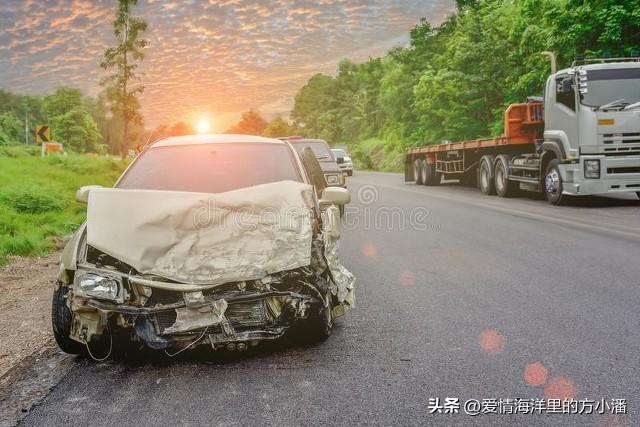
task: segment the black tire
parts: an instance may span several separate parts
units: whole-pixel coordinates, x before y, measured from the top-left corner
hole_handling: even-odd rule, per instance
[[[566,201],[567,197],[562,194],[563,188],[562,178],[559,169],[559,161],[556,159],[552,159],[549,163],[546,169],[543,183],[545,194],[550,204],[557,205],[561,205]]]
[[[499,155],[496,159],[494,173],[494,186],[497,195],[501,197],[513,197],[517,192],[519,185],[517,182],[508,180],[508,164],[511,156]]]
[[[436,171],[436,167],[435,164],[430,164],[424,161],[424,168],[425,172],[424,177],[425,175],[424,185],[431,186],[435,186],[440,184],[441,182],[442,175]]]
[[[347,170],[347,174],[349,177],[353,176],[353,170],[349,170],[348,172]]]
[[[492,175],[492,159],[487,157],[483,157],[480,161],[479,170],[479,187],[481,192],[486,195],[495,195],[495,185]]]
[[[331,291],[327,291],[327,295],[325,295],[326,303],[313,308],[307,321],[305,338],[304,340],[311,343],[321,342],[327,339],[331,334],[333,326],[333,319],[332,310],[333,308]]]
[[[71,328],[72,314],[66,303],[66,295],[69,287],[62,286],[59,282],[53,292],[52,305],[52,324],[54,336],[57,343],[61,350],[69,354],[86,354],[86,346],[83,344],[69,338]]]
[[[416,159],[414,162],[414,175],[415,183],[418,185],[422,185],[422,165],[423,161],[420,159]]]

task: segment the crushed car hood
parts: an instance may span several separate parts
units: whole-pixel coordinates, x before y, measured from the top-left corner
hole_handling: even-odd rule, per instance
[[[104,189],[92,190],[89,196],[87,214],[87,244],[135,268],[141,274],[158,276],[181,283],[196,285],[215,285],[224,283],[259,279],[270,274],[309,265],[311,256],[313,192],[311,185],[290,181],[283,181],[216,194],[148,190]]]

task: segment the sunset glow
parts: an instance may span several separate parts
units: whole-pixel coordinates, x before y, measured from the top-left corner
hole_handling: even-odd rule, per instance
[[[205,120],[200,120],[196,125],[196,131],[200,134],[206,134],[211,132],[211,126],[209,121]]]

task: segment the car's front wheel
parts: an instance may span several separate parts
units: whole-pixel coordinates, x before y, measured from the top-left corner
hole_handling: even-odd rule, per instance
[[[65,352],[71,354],[86,354],[86,346],[70,338],[69,335],[71,330],[72,314],[66,303],[66,295],[68,291],[68,287],[64,286],[59,282],[53,292],[52,305],[52,326],[55,339],[59,347]]]
[[[333,326],[333,311],[332,296],[329,290],[325,298],[325,302],[318,307],[315,307],[310,314],[309,318],[307,321],[307,331],[306,336],[310,342],[320,342],[326,340],[331,334]]]

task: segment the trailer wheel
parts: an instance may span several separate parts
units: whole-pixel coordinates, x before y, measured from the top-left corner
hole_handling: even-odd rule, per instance
[[[544,187],[547,200],[554,205],[560,205],[565,202],[566,198],[563,194],[563,187],[562,178],[559,169],[559,162],[556,158],[549,162],[545,175]]]
[[[422,178],[422,165],[423,161],[420,159],[416,159],[414,162],[414,174],[415,182],[417,185],[421,185],[423,183]]]
[[[498,196],[503,197],[511,197],[515,195],[519,187],[518,182],[510,181],[508,177],[508,163],[510,159],[510,156],[504,155],[500,155],[496,158],[494,176],[495,189]]]
[[[495,187],[491,172],[492,170],[492,159],[487,156],[483,156],[480,161],[479,182],[479,186],[482,193],[486,195],[495,195]]]
[[[423,183],[428,186],[435,186],[440,184],[442,174],[436,171],[436,167],[435,164],[430,164],[425,161],[423,165],[425,173]]]

